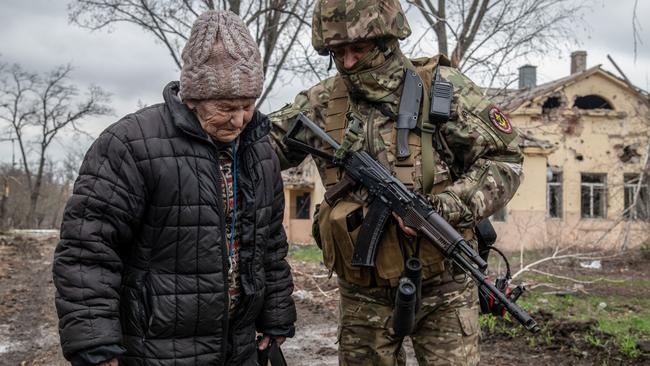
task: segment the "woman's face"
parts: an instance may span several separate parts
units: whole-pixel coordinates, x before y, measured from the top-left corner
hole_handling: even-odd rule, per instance
[[[252,119],[255,109],[255,98],[240,98],[238,99],[196,100],[186,101],[189,108],[193,110],[199,120],[202,127],[206,132],[216,140],[222,142],[231,142],[237,138]]]

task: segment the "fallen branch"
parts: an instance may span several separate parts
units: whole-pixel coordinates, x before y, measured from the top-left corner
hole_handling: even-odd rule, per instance
[[[316,278],[324,278],[329,276],[324,276],[307,274],[303,272],[293,269],[293,273],[296,274],[307,277],[308,278],[312,281],[320,293],[324,296],[328,298],[330,297],[329,293],[333,292],[338,291],[338,288],[332,289],[334,290],[323,291],[319,284],[318,283],[315,279]]]
[[[561,250],[557,248],[551,256],[543,258],[528,264],[520,268],[517,272],[512,275],[512,279],[516,278],[524,272],[532,270],[532,268],[542,263],[555,260],[572,258],[578,260],[594,260],[598,259],[607,258],[607,256],[603,256],[601,251],[592,252],[584,253],[579,253],[559,255],[557,254],[566,250]],[[610,257],[617,256],[615,255]]]
[[[570,277],[554,274],[539,270],[535,269],[530,269],[530,271],[547,276],[560,279],[566,280],[574,283],[583,284],[591,284],[599,282],[618,283],[625,283],[627,280],[615,280],[607,279],[602,277],[592,280],[588,281],[575,279]]]

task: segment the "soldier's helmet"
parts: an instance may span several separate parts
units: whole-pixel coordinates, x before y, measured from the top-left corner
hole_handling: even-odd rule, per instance
[[[312,23],[312,45],[317,52],[322,55],[328,55],[328,48],[342,44],[371,39],[388,38],[404,39],[411,34],[411,30],[403,10],[398,0],[318,0],[315,6]]]

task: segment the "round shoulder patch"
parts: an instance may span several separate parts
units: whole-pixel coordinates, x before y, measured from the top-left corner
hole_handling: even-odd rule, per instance
[[[498,107],[492,106],[489,111],[489,116],[490,120],[497,129],[507,134],[512,133],[513,129],[511,124],[508,118],[502,113]]]

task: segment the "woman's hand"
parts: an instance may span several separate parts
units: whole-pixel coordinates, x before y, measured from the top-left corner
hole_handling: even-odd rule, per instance
[[[270,343],[271,337],[274,337],[277,344],[280,346],[283,344],[286,339],[286,337],[282,336],[276,336],[264,335],[261,341],[259,342],[258,347],[259,350],[263,350],[267,348]]]

